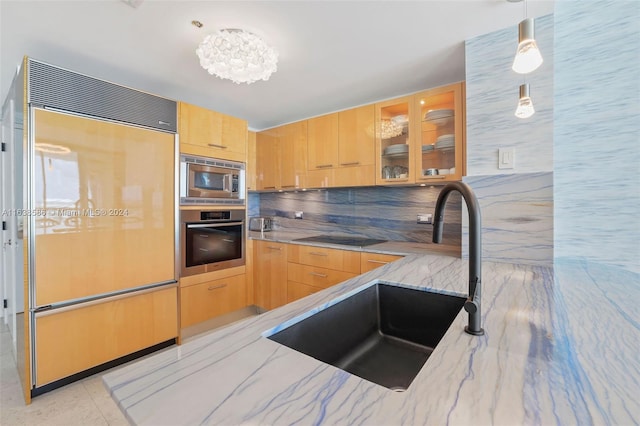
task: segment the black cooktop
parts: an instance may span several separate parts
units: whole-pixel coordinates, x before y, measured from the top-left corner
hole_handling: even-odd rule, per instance
[[[333,244],[353,246],[363,247],[380,243],[386,242],[388,240],[383,240],[359,237],[351,236],[341,236],[321,235],[316,236],[299,238],[292,241],[309,242],[313,242]]]

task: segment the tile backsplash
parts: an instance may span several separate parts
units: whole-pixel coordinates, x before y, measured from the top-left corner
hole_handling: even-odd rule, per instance
[[[345,234],[396,241],[431,243],[432,233],[432,224],[416,224],[418,214],[433,214],[437,197],[442,187],[364,187],[362,188],[339,188],[279,193],[250,193],[248,206],[249,216],[274,216],[276,229],[300,230],[311,233],[324,234]],[[451,194],[446,206],[443,244],[459,248],[461,244],[461,197],[457,194]],[[303,211],[303,219],[294,219],[295,211]]]

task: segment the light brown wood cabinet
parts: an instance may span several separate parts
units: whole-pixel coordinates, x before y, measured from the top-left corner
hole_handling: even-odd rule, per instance
[[[256,154],[256,132],[248,131],[247,150],[246,178],[247,190],[256,190],[257,188]]]
[[[425,184],[461,180],[465,173],[465,152],[464,81],[420,92],[413,95],[383,102],[376,104],[376,184],[387,185]]]
[[[450,181],[461,180],[465,173],[465,151],[464,130],[465,126],[464,101],[464,82],[454,84],[424,91],[414,95],[414,102],[417,115],[415,122],[415,143],[413,149],[415,153],[415,183],[430,183],[440,181]],[[438,174],[429,174],[428,170],[438,170]]]
[[[287,301],[290,302],[322,290],[356,276],[360,274],[360,252],[344,250],[291,244],[287,246],[288,260]]]
[[[254,296],[256,305],[268,310],[284,305],[287,301],[287,245],[282,243],[254,240],[254,259],[253,264],[254,268],[253,272],[254,276]]]
[[[179,102],[179,123],[180,151],[189,154],[246,162],[247,142],[248,133],[247,122],[244,120],[184,102]]]
[[[309,149],[309,187],[336,187],[373,185],[375,181],[374,171],[375,157],[374,118],[374,104],[309,119],[308,145]]]
[[[36,350],[37,386],[39,387],[118,358],[177,337],[178,333],[177,314],[177,288],[173,287],[139,294],[121,296],[99,303],[87,303],[85,306],[54,313],[36,315]]]
[[[180,327],[184,328],[215,317],[243,308],[247,306],[247,288],[245,278],[245,274],[241,274],[204,282],[180,288],[180,303],[181,307],[180,314]]]
[[[259,132],[256,136],[256,190],[262,190],[307,188],[307,122],[306,120]]]
[[[361,252],[361,273],[364,273],[385,265],[399,259],[403,258],[403,256],[395,255]]]

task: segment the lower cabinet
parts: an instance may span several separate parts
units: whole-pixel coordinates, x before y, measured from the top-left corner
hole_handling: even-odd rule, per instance
[[[253,240],[254,257],[253,264],[254,294],[255,305],[270,310],[320,291],[403,257],[401,256],[380,254],[305,245],[280,243],[263,240]]]
[[[364,273],[385,265],[399,259],[403,258],[403,256],[374,253],[369,253],[363,252],[361,255],[361,273]]]
[[[320,267],[305,265],[289,262],[288,264],[287,301],[290,302],[327,288],[339,283],[345,281],[358,275],[357,273],[334,270]]]
[[[247,291],[245,277],[245,273],[241,274],[219,279],[207,281],[200,283],[183,287],[180,290],[180,327],[184,328],[215,317],[238,310],[247,306]]]
[[[86,305],[57,312],[45,312],[36,316],[36,340],[35,344],[36,366],[36,386],[39,387],[74,374],[177,337],[177,287],[173,287],[141,293],[121,296],[102,302],[91,302]]]
[[[276,308],[287,303],[287,244],[267,241],[254,240],[254,261],[253,265],[254,269],[254,292],[255,304],[260,307],[269,310]]]

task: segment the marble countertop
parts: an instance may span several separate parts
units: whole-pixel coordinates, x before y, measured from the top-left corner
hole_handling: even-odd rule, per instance
[[[104,375],[103,381],[131,423],[152,425],[203,424],[379,424],[637,424],[640,420],[640,363],[638,357],[640,334],[639,274],[610,267],[569,260],[558,260],[554,268],[500,263],[483,262],[483,337],[474,337],[463,332],[467,314],[462,310],[406,392],[395,392],[328,365],[265,338],[262,333],[312,309],[320,309],[335,298],[379,280],[443,292],[464,294],[467,286],[468,262],[454,257],[426,254],[412,255],[282,307],[242,321]]]
[[[270,241],[294,244],[310,245],[314,246],[336,248],[346,250],[395,255],[420,254],[440,254],[450,256],[460,257],[460,248],[444,244],[392,241],[361,247],[325,243],[303,242],[296,241],[296,239],[306,237],[318,235],[318,232],[306,233],[298,231],[284,230],[264,232],[249,231],[248,235],[249,239]]]

